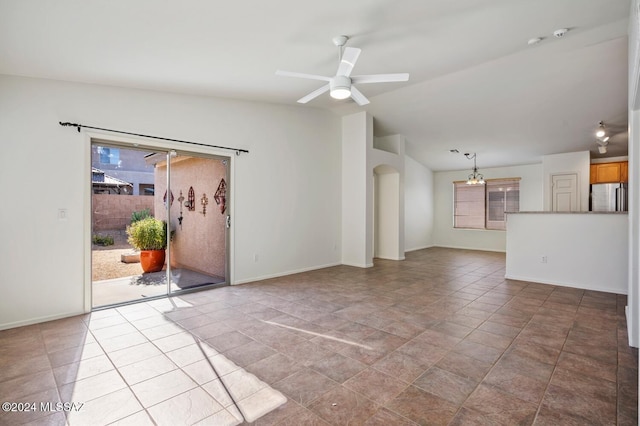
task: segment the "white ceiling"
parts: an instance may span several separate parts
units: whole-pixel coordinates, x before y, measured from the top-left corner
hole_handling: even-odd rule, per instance
[[[630,0],[325,0],[312,2],[296,0],[246,1],[179,0],[0,0],[0,73],[296,105],[296,100],[319,87],[322,82],[274,76],[277,69],[331,76],[336,72],[338,52],[330,39],[339,34],[351,36],[347,45],[363,49],[353,74],[410,72],[410,82],[361,85],[360,89],[372,102],[363,108],[350,101],[334,101],[326,94],[299,108],[325,108],[342,115],[365,109],[375,117],[376,135],[405,134],[408,153],[434,170],[465,169],[470,165],[461,153],[478,152],[478,168],[540,162],[543,154],[590,150],[598,157],[593,131],[601,119],[623,133],[611,139],[608,155],[627,155],[627,36]],[[558,27],[571,29],[562,39],[555,39],[552,34]],[[531,37],[545,38],[533,47],[526,44]],[[455,147],[461,154],[449,154]]]

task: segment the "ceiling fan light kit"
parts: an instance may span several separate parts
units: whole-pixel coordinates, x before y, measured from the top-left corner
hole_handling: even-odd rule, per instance
[[[349,37],[341,35],[333,38],[332,40],[339,50],[339,64],[335,76],[330,77],[279,70],[276,71],[276,75],[283,76],[303,78],[328,82],[328,83],[296,101],[303,104],[308,102],[328,91],[331,97],[335,99],[342,100],[350,97],[360,106],[364,106],[370,102],[354,85],[371,83],[408,81],[409,77],[408,73],[366,75],[355,76],[351,77],[351,73],[356,63],[362,49],[349,47],[343,48]]]
[[[340,99],[338,100],[349,98],[351,95],[351,81],[349,77],[343,76],[337,76],[332,78],[330,82],[330,96],[335,99]]]

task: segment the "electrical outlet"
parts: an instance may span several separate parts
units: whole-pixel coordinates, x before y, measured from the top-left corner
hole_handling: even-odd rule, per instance
[[[61,221],[66,221],[68,217],[68,212],[66,208],[62,208],[58,209],[58,220]]]
[[[542,255],[544,256],[541,256],[540,262],[545,264],[548,263],[548,259],[546,255]]]

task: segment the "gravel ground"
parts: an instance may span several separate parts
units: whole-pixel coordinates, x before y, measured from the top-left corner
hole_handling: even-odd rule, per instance
[[[132,247],[127,242],[127,237],[124,230],[101,231],[99,235],[111,235],[114,239],[114,245],[106,246],[93,245],[92,250],[92,280],[94,281],[125,277],[142,274],[142,269],[139,263],[125,263],[121,262],[121,255],[125,253],[129,253],[133,251]]]
[[[133,250],[130,248],[112,249],[110,250],[100,249],[92,251],[92,280],[94,281],[118,278],[129,276],[139,275],[143,273],[140,263],[125,263],[121,262],[121,255],[125,253],[129,253]]]

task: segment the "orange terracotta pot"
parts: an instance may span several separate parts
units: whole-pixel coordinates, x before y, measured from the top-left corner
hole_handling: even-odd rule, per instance
[[[140,250],[140,261],[142,269],[146,273],[162,271],[165,260],[165,250]]]

